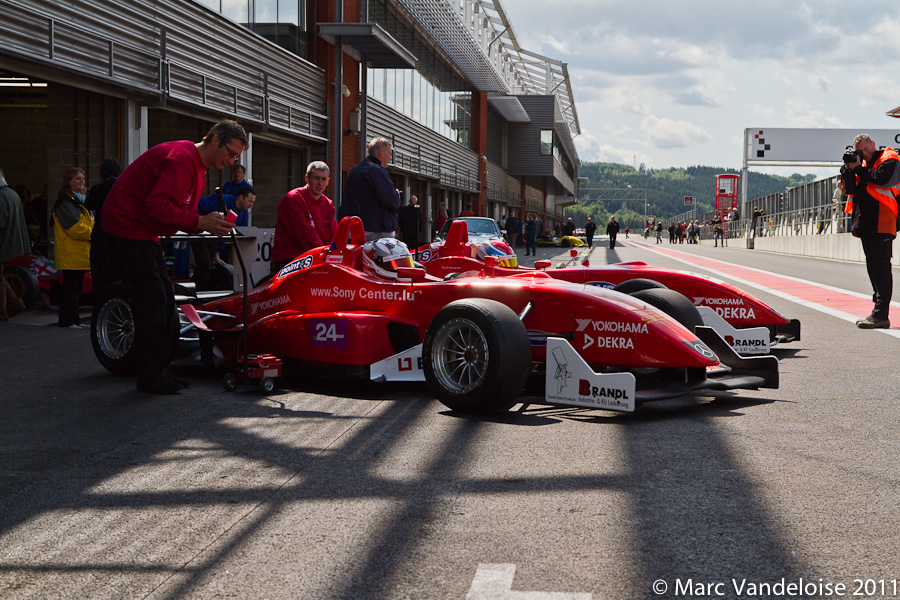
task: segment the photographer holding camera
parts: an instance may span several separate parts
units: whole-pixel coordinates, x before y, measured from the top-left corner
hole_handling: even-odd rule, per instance
[[[841,168],[841,182],[844,193],[849,197],[845,211],[852,217],[851,234],[860,238],[866,258],[867,271],[874,290],[873,298],[874,306],[871,315],[856,322],[857,327],[864,329],[891,328],[888,315],[892,292],[892,277],[891,268],[892,244],[897,232],[898,210],[898,197],[900,193],[900,157],[893,148],[877,149],[874,141],[866,134],[858,134],[854,140],[852,149],[848,148],[843,157],[844,164]]]

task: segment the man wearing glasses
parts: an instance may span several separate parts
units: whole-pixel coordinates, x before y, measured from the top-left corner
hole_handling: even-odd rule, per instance
[[[330,171],[328,165],[321,161],[314,161],[308,165],[305,179],[308,185],[289,191],[279,203],[269,271],[275,273],[292,260],[310,249],[330,244],[337,228],[333,201],[323,194],[330,181]]]
[[[193,233],[206,231],[217,236],[226,235],[233,226],[218,211],[199,216],[196,208],[206,184],[206,170],[211,167],[218,169],[233,164],[248,145],[247,133],[236,121],[226,120],[215,124],[199,143],[185,140],[166,142],[149,149],[128,166],[115,183],[102,210],[102,229],[109,235],[110,257],[114,271],[124,284],[131,303],[135,328],[135,346],[137,354],[137,386],[139,390],[159,394],[172,394],[188,386],[188,382],[174,377],[165,368],[169,361],[170,334],[177,325],[173,289],[166,272],[163,252],[159,242],[160,236],[170,236],[180,230]]]

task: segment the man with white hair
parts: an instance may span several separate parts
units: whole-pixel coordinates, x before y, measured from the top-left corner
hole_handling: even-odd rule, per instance
[[[353,215],[359,216],[363,223],[367,241],[395,237],[398,227],[398,214],[400,206],[399,193],[394,185],[386,168],[392,158],[392,144],[387,138],[377,137],[368,143],[368,155],[364,160],[352,168],[348,174],[338,218]]]

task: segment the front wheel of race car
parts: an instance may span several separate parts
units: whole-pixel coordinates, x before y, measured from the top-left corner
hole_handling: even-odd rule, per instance
[[[693,333],[695,325],[703,325],[702,317],[696,307],[684,295],[667,288],[662,289],[646,289],[630,294],[635,298],[643,301],[659,309],[676,320]]]
[[[531,349],[527,330],[514,312],[507,306],[489,299],[471,298],[452,302],[441,309],[427,329],[423,344],[423,365],[427,384],[436,397],[446,406],[452,410],[464,413],[480,413],[506,410],[514,404],[526,385],[531,365]]]
[[[635,292],[650,289],[667,289],[666,286],[658,282],[644,278],[636,278],[634,279],[627,280],[613,287],[613,290],[619,292],[627,294],[632,294]]]

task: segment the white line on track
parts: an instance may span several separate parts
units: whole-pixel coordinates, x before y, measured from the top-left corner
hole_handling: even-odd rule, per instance
[[[531,592],[516,592],[511,590],[516,568],[516,564],[479,564],[466,600],[592,600],[592,593]]]

